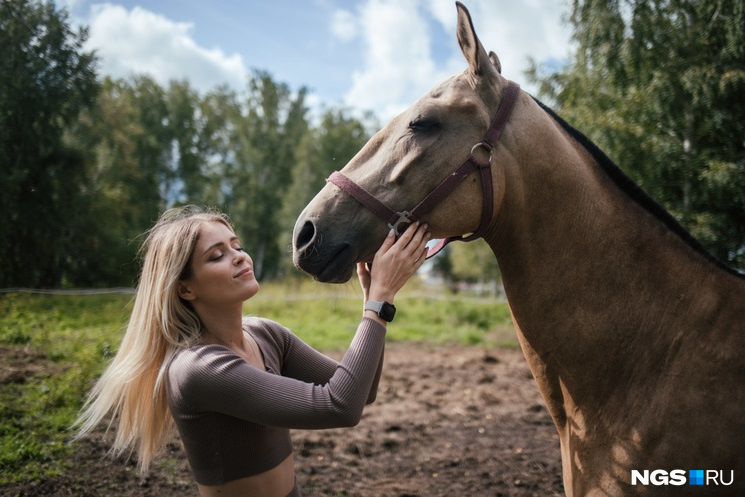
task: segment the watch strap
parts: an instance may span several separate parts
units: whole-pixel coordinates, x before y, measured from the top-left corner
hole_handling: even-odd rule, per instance
[[[396,309],[394,305],[389,303],[385,301],[377,301],[369,300],[365,303],[364,308],[366,310],[370,310],[374,312],[382,319],[388,322],[392,321],[395,315]]]

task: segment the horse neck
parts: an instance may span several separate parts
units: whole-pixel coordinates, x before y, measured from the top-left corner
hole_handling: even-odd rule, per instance
[[[651,359],[683,332],[693,332],[690,324],[705,320],[723,305],[723,279],[743,297],[743,282],[716,267],[616,185],[585,148],[536,106],[534,124],[528,133],[515,134],[512,155],[520,160],[504,167],[505,193],[493,231],[486,237],[499,262],[505,288],[521,342],[545,362],[551,359],[558,368],[567,371],[579,364],[586,374],[589,361],[596,361],[598,370],[629,368],[637,354],[648,354]]]

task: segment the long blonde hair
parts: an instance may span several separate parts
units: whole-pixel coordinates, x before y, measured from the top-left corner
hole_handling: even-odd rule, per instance
[[[169,361],[177,350],[197,343],[201,337],[201,322],[189,303],[179,298],[177,290],[179,280],[191,277],[191,256],[199,238],[200,225],[207,222],[221,222],[233,230],[226,216],[215,211],[203,211],[193,206],[167,210],[148,232],[140,252],[144,254],[143,266],[129,323],[117,353],[90,393],[75,424],[79,427],[76,440],[89,433],[109,414],[113,414],[109,426],[118,421],[112,452],[119,455],[126,450],[137,451],[140,471],[146,472],[154,456],[165,442],[173,422],[168,405],[166,387],[166,374]]]

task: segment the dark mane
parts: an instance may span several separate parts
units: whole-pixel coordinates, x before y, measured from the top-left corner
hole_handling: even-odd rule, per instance
[[[548,114],[581,145],[587,150],[613,182],[635,202],[654,216],[685,242],[694,250],[702,255],[713,264],[729,273],[744,279],[745,275],[728,266],[708,252],[669,212],[653,199],[618,167],[613,161],[588,138],[565,121],[552,110],[534,97],[532,97],[541,108]]]

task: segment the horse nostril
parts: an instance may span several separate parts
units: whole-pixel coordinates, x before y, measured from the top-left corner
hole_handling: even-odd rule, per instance
[[[298,233],[295,242],[295,246],[296,250],[302,250],[314,240],[315,234],[315,227],[311,221],[306,221],[303,225],[301,229]]]

